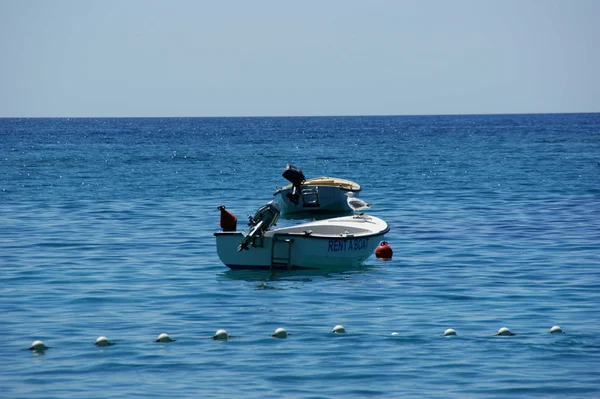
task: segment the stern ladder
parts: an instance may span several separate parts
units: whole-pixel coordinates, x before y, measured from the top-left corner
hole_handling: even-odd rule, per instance
[[[294,242],[293,238],[282,236],[274,235],[271,248],[271,258],[270,267],[272,272],[274,268],[281,267],[286,267],[289,271],[292,267],[291,262],[291,257],[292,247]]]

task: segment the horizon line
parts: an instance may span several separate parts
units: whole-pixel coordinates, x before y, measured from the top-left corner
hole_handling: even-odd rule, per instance
[[[191,119],[196,118],[216,118],[305,118],[330,118],[361,117],[428,117],[451,116],[486,116],[519,115],[550,115],[573,114],[595,114],[600,113],[600,111],[572,111],[570,112],[537,112],[483,113],[450,113],[446,114],[442,113],[438,114],[358,114],[352,115],[348,114],[332,115],[248,115],[226,116],[0,116],[0,119],[130,119],[155,118],[159,119],[176,118],[187,118]]]

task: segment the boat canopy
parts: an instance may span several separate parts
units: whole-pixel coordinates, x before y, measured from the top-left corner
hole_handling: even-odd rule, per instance
[[[300,186],[323,186],[340,187],[340,188],[352,191],[360,191],[362,186],[352,181],[345,179],[330,177],[317,177],[305,180]],[[282,190],[292,189],[293,185],[289,183],[289,185],[282,187],[275,192],[284,191]]]

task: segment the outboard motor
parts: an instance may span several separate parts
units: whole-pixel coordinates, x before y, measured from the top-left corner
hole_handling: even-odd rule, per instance
[[[300,192],[300,187],[302,183],[306,180],[302,170],[288,163],[282,174],[283,177],[292,183],[293,186],[292,193],[288,193],[287,196],[296,206],[299,202]]]
[[[238,247],[238,251],[245,249],[247,250],[249,245],[253,242],[255,238],[260,237],[271,227],[276,224],[281,211],[279,206],[273,201],[271,201],[259,208],[253,217],[249,216],[249,222],[250,230]]]

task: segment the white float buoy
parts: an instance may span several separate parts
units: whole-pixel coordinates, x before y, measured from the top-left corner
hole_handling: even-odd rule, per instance
[[[156,342],[160,342],[165,343],[170,342],[174,342],[175,340],[170,337],[167,333],[161,333],[155,341]]]
[[[277,328],[273,334],[272,333],[272,337],[281,338],[287,338],[289,334],[288,333],[284,328]]]
[[[496,335],[499,336],[513,336],[517,334],[511,332],[508,328],[504,327],[501,327]]]
[[[341,333],[346,333],[346,331],[343,325],[336,325],[332,330],[331,332],[338,334]]]
[[[398,336],[401,334],[397,332],[392,332],[391,335],[394,336]]]
[[[228,332],[226,330],[220,329],[214,334],[212,338],[216,340],[228,340],[229,338]]]
[[[446,329],[443,335],[446,336],[456,336],[457,334],[455,330],[451,328],[447,328],[449,329]]]
[[[114,343],[110,342],[107,337],[103,336],[101,336],[96,339],[95,344],[97,346],[102,347],[114,345]]]
[[[553,334],[556,333],[563,333],[563,331],[560,326],[553,326],[549,331],[549,333]]]
[[[37,340],[32,343],[32,344],[28,349],[35,352],[42,352],[47,349],[50,348],[46,346],[43,341],[39,340]]]

